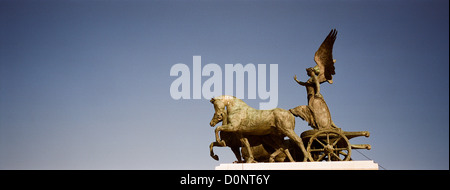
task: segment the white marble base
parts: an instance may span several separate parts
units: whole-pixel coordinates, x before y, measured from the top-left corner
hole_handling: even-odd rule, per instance
[[[342,161],[320,162],[289,162],[267,163],[241,163],[221,164],[214,169],[217,170],[378,170],[378,164],[373,162],[371,159],[366,161]]]

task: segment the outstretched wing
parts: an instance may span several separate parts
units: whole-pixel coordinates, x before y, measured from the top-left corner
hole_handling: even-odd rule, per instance
[[[333,83],[332,79],[332,75],[336,74],[335,73],[335,70],[333,58],[332,53],[333,46],[336,39],[337,32],[336,29],[332,29],[317,51],[316,51],[314,59],[320,70],[320,74],[318,75],[318,79],[320,83],[322,83],[326,81],[330,83],[330,84]]]

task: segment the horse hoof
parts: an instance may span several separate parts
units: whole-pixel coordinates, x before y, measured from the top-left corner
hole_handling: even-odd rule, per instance
[[[213,158],[214,160],[219,161],[219,157],[216,155],[214,155]]]
[[[245,163],[256,163],[258,162],[253,159],[249,159],[245,161],[247,162]]]

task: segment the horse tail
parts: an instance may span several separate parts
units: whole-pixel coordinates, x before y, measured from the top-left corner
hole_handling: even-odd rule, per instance
[[[313,113],[309,106],[305,105],[301,105],[303,106],[298,106],[294,108],[288,110],[294,115],[294,116],[299,117],[303,120],[309,123],[307,124],[312,127],[315,127],[316,125]]]

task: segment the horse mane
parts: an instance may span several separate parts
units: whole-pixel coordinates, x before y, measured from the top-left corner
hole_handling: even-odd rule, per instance
[[[228,99],[238,99],[236,97],[229,95],[219,95],[221,96],[217,96],[212,99],[218,100],[216,99],[225,99],[223,100]]]
[[[236,96],[226,95],[222,95],[212,98],[210,102],[213,103],[217,100],[221,100],[227,102],[229,104],[234,105],[235,103],[242,104],[248,106],[245,102],[240,99],[235,97]]]

